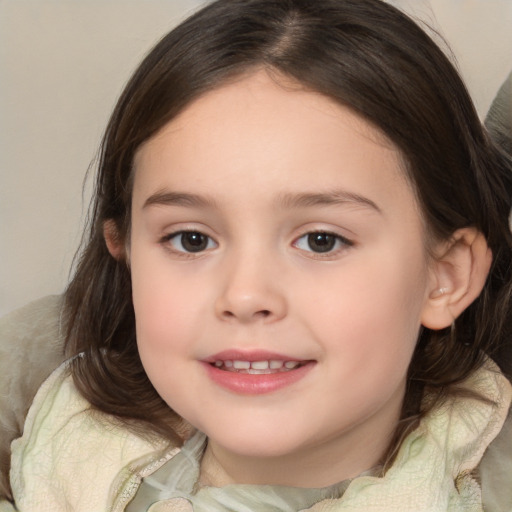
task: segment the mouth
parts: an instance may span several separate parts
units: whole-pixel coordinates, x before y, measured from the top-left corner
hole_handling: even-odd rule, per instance
[[[308,361],[286,360],[272,359],[268,360],[252,361],[245,360],[217,359],[211,365],[220,370],[230,372],[234,372],[243,374],[262,375],[288,372],[303,366],[308,363]]]
[[[216,354],[202,362],[211,381],[231,392],[244,395],[256,395],[270,393],[292,385],[302,380],[316,364],[316,360],[305,360],[261,350],[253,351],[227,350]]]

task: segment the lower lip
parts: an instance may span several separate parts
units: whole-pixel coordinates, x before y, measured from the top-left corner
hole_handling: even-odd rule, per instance
[[[238,394],[255,395],[270,393],[291,385],[299,381],[311,370],[315,363],[311,361],[295,369],[287,371],[265,374],[250,374],[221,370],[214,366],[208,363],[201,363],[203,364],[210,379],[222,387]]]

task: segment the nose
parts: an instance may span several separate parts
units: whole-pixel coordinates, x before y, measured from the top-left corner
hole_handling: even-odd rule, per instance
[[[221,320],[226,321],[244,323],[249,323],[261,321],[268,323],[278,321],[287,315],[287,300],[280,285],[280,281],[271,270],[272,264],[255,256],[245,259],[241,259],[236,262],[230,262],[222,276],[222,282],[215,306],[216,314]]]

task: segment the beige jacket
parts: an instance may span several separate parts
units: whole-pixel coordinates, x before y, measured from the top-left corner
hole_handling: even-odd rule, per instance
[[[512,395],[510,383],[493,368],[486,368],[475,375],[464,384],[497,402],[496,406],[469,399],[454,401],[435,411],[405,440],[395,463],[384,478],[364,477],[354,479],[341,500],[325,500],[312,507],[311,511],[400,511],[428,512],[463,511],[512,512],[512,421],[506,419]],[[0,512],[36,512],[73,510],[77,512],[122,511],[135,493],[142,478],[152,473],[180,450],[161,439],[146,440],[128,431],[107,415],[92,410],[88,402],[78,394],[63,365],[41,386],[28,415],[23,436],[13,443],[11,481],[17,508],[6,500],[0,502]],[[175,499],[153,505],[151,512],[192,510],[187,500]],[[481,477],[485,509],[481,504],[480,487],[472,475],[478,466]]]

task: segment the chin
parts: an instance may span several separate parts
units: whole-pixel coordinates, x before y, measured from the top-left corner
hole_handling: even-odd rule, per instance
[[[239,456],[250,457],[265,458],[282,457],[293,453],[301,449],[306,443],[302,435],[297,437],[297,433],[291,432],[287,429],[279,428],[265,428],[260,429],[248,428],[244,428],[237,425],[236,429],[230,428],[223,432],[216,430],[209,433],[205,432],[209,438],[224,449]]]

